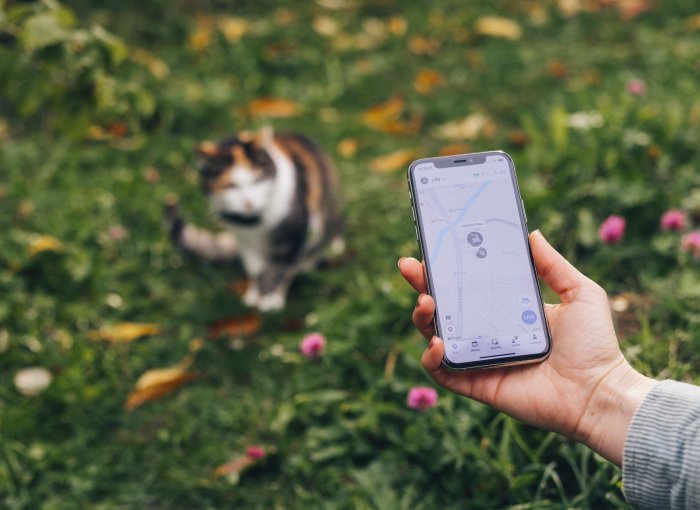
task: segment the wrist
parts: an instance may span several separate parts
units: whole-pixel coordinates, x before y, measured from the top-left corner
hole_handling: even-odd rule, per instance
[[[616,465],[621,466],[622,462],[624,445],[634,413],[657,381],[636,372],[625,359],[621,364],[610,371],[596,387],[580,421],[580,425],[573,438],[583,443]]]

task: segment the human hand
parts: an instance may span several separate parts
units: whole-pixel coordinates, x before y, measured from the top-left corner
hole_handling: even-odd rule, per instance
[[[413,315],[415,326],[430,342],[422,356],[423,367],[437,383],[454,392],[487,404],[527,423],[561,433],[587,445],[614,463],[621,465],[624,443],[634,411],[655,382],[636,372],[624,358],[619,348],[611,317],[607,296],[603,289],[576,269],[550,245],[538,230],[529,235],[531,248],[538,275],[559,296],[561,304],[545,304],[545,312],[552,338],[551,356],[541,363],[461,372],[448,370],[441,363],[444,353],[444,342],[434,334],[434,299],[427,294],[423,265],[414,258],[402,258],[399,262],[399,269],[406,280],[420,293]]]

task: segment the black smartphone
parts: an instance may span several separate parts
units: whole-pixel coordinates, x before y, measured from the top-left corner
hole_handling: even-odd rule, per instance
[[[408,170],[408,180],[417,238],[424,263],[428,290],[436,302],[435,320],[436,334],[443,339],[445,347],[443,364],[450,369],[471,369],[543,361],[551,352],[551,342],[536,272],[529,246],[527,223],[524,207],[519,191],[514,164],[510,156],[502,151],[487,152],[421,159],[412,163]]]

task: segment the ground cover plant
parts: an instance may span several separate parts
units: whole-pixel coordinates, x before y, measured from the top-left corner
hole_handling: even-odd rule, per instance
[[[432,2],[321,0],[315,2],[47,1],[0,2],[0,505],[4,508],[625,508],[619,471],[587,449],[554,434],[527,427],[488,408],[434,387],[418,363],[424,343],[409,323],[415,297],[397,273],[397,257],[417,254],[405,181],[405,165],[420,156],[502,148],[514,156],[531,228],[538,227],[565,255],[608,290],[623,351],[636,368],[656,377],[700,383],[700,184],[698,140],[700,133],[700,9],[682,1]],[[171,248],[164,230],[163,203],[175,193],[197,224],[212,224],[197,184],[194,151],[197,142],[265,125],[307,133],[333,154],[343,179],[347,254],[296,281],[284,312],[260,316],[241,305],[241,268],[206,263]]]

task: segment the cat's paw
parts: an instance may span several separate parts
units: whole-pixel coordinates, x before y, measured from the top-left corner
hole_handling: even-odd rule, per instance
[[[184,219],[182,217],[180,210],[177,196],[170,194],[166,199],[164,210],[165,218],[168,231],[168,235],[172,243],[177,246],[182,245],[182,238],[185,225]]]
[[[248,288],[243,296],[243,301],[247,306],[252,307],[259,307],[260,295],[258,289],[254,286],[249,284]]]
[[[268,294],[261,296],[256,307],[263,312],[281,310],[285,305],[285,296],[280,292],[273,292]]]

